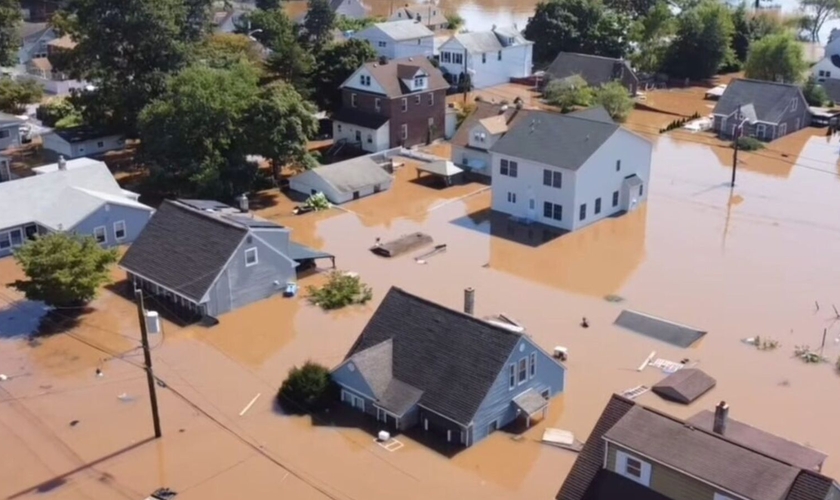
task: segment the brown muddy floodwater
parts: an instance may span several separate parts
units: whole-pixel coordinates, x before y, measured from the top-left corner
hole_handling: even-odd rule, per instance
[[[840,322],[835,322],[831,304],[839,304],[840,188],[837,165],[840,143],[809,133],[790,140],[791,151],[772,150],[749,158],[739,171],[737,186],[730,190],[727,150],[696,142],[657,137],[649,202],[637,211],[539,245],[539,237],[489,214],[487,187],[473,184],[442,189],[416,179],[412,163],[400,170],[394,190],[324,212],[295,217],[285,196],[267,196],[262,214],[292,228],[295,239],[336,254],[339,268],[357,272],[374,288],[374,303],[328,315],[299,299],[272,298],[223,316],[218,326],[180,328],[167,322],[164,334],[152,336],[155,371],[168,388],[158,387],[164,438],[152,443],[148,401],[139,362],[133,304],[106,289],[70,333],[27,344],[20,317],[33,314],[13,291],[0,288],[0,296],[19,305],[0,308],[0,372],[10,377],[0,383],[0,498],[102,499],[137,499],[164,485],[184,499],[275,498],[403,499],[553,499],[575,456],[538,443],[545,426],[569,429],[585,439],[611,393],[657,381],[664,375],[653,368],[635,370],[652,350],[669,360],[689,359],[718,380],[717,388],[689,407],[668,404],[647,392],[638,401],[684,417],[726,399],[736,418],[829,453],[824,473],[840,477],[840,398],[836,397],[840,379],[830,363],[809,366],[791,356],[796,345],[818,347],[825,328],[828,332],[824,355],[833,362],[840,356]],[[399,435],[405,447],[391,453],[374,443],[373,436],[342,415],[317,420],[276,414],[272,395],[290,367],[311,359],[330,365],[339,363],[390,285],[460,309],[463,287],[476,288],[476,315],[506,313],[518,319],[541,347],[567,346],[570,352],[567,393],[553,400],[549,415],[517,440],[504,431],[450,458]],[[699,327],[710,332],[696,346],[684,350],[616,328],[612,322],[624,307]],[[377,237],[387,239],[421,229],[449,249],[420,265],[409,256],[385,261],[367,250]],[[780,340],[776,351],[761,352],[739,340],[756,335]],[[19,273],[10,259],[0,260],[0,283],[12,282]],[[786,154],[788,169],[781,176],[778,166]],[[303,286],[322,280],[316,275],[302,279]],[[582,316],[589,318],[589,330],[577,326]],[[621,296],[622,303],[607,302],[605,295]],[[94,368],[102,367],[105,377],[94,377]]]

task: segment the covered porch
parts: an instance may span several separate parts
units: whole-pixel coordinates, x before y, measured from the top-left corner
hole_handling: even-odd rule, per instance
[[[447,187],[452,185],[458,182],[463,174],[463,170],[452,162],[448,160],[441,160],[428,163],[419,163],[417,166],[417,179],[420,179],[424,173],[438,179]]]
[[[540,419],[545,418],[549,402],[544,396],[532,389],[531,388],[514,398],[513,402],[518,411],[519,415],[525,415],[526,427],[530,427],[532,419],[535,415],[540,414]]]
[[[331,254],[310,248],[300,244],[289,241],[289,253],[288,257],[298,263],[299,265],[297,269],[298,272],[305,271],[316,267],[316,260],[323,259],[329,259],[331,263],[331,267],[335,269],[335,256]]]

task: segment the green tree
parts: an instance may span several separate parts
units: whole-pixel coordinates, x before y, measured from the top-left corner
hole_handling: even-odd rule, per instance
[[[310,285],[307,290],[309,301],[325,310],[330,310],[337,309],[354,304],[363,304],[372,299],[372,290],[369,286],[362,282],[358,276],[340,271],[333,271],[328,276],[327,282],[319,288]]]
[[[317,163],[308,152],[307,139],[316,136],[320,126],[314,115],[316,109],[310,102],[303,100],[294,88],[285,82],[280,81],[271,84],[262,89],[256,104],[251,110],[249,127],[253,132],[252,152],[268,159],[273,166],[275,178],[279,178],[281,168],[285,165],[307,169],[316,167]]]
[[[547,0],[538,2],[534,16],[530,18],[524,32],[526,38],[534,42],[533,57],[537,65],[549,64],[561,51],[582,53],[612,57],[623,57],[627,51],[630,20],[627,16],[606,9],[599,1],[581,0]]]
[[[806,81],[802,89],[803,95],[810,106],[815,106],[820,107],[829,103],[830,99],[827,93],[823,87],[817,83],[815,79],[811,76]]]
[[[27,300],[42,301],[48,306],[61,307],[84,305],[95,297],[100,286],[110,282],[110,266],[117,261],[117,249],[103,249],[92,236],[83,236],[70,233],[58,232],[38,237],[27,242],[15,252],[14,257],[23,270],[27,279],[15,281],[12,286],[25,294]]]
[[[766,37],[751,44],[745,67],[745,77],[750,78],[778,82],[791,83],[800,82],[808,65],[805,60],[802,46],[789,34],[779,34]]]
[[[755,12],[749,18],[750,41],[758,40],[767,36],[784,32],[788,29],[787,22],[793,22],[795,28],[796,18],[790,19],[783,23],[780,19],[778,15],[766,12]]]
[[[604,5],[608,8],[627,15],[634,19],[639,19],[648,15],[650,11],[654,8],[656,4],[663,3],[662,0],[604,0]]]
[[[305,17],[301,37],[304,46],[309,47],[316,51],[320,51],[333,37],[332,33],[335,22],[335,14],[330,5],[329,0],[309,0],[308,5],[308,11]]]
[[[314,63],[314,57],[312,53],[304,49],[299,43],[297,29],[282,9],[267,11],[254,11],[249,16],[254,37],[267,48],[271,51],[266,65],[270,73],[275,77],[290,83],[304,96],[308,96],[310,90],[308,78]]]
[[[549,104],[559,107],[563,113],[568,112],[580,107],[587,107],[591,105],[594,95],[593,90],[582,77],[575,75],[568,78],[550,81],[543,94],[545,99]]]
[[[14,114],[22,114],[25,110],[26,105],[38,102],[43,96],[43,87],[33,80],[29,79],[18,81],[7,78],[0,80],[0,110],[6,112]]]
[[[332,113],[340,107],[341,101],[341,94],[340,85],[348,78],[364,63],[376,60],[377,53],[367,40],[351,39],[342,44],[330,44],[322,51],[318,55],[312,80],[312,86],[314,90],[313,98],[320,109]]]
[[[729,10],[726,6],[709,0],[705,0],[694,8],[682,13],[678,19],[676,36],[669,49],[666,58],[665,71],[675,77],[699,80],[710,78],[718,71],[725,62],[733,58],[730,42],[734,30]]]
[[[752,40],[752,27],[747,11],[746,4],[742,3],[732,11],[733,35],[731,41],[731,47],[736,59],[742,64],[746,61],[750,44]]]
[[[103,127],[132,136],[136,135],[137,116],[145,106],[164,91],[167,77],[183,68],[187,63],[192,45],[201,40],[208,22],[210,0],[67,0],[65,8],[55,20],[59,28],[73,37],[78,45],[63,62],[62,70],[74,77],[95,83],[96,90],[75,97],[86,121],[92,125]]]
[[[264,10],[275,10],[281,8],[281,0],[256,0],[256,5],[257,9]]]
[[[81,118],[80,113],[69,99],[65,98],[57,98],[39,106],[36,111],[36,117],[43,122],[44,125],[56,128],[59,122],[68,122],[81,123]]]
[[[451,30],[455,30],[456,31],[461,29],[465,25],[465,21],[462,16],[460,16],[457,12],[447,13],[446,17],[448,25],[447,28]]]
[[[249,62],[256,65],[262,61],[260,51],[254,41],[242,34],[222,33],[209,34],[200,44],[195,47],[193,58],[196,62],[200,62],[215,67],[223,68],[231,66],[243,61]]]
[[[18,63],[18,51],[20,44],[19,28],[22,22],[21,5],[19,0],[0,0],[0,66],[12,66]]]
[[[360,31],[376,23],[385,20],[377,17],[371,17],[360,19],[353,19],[342,16],[338,16],[335,21],[334,27],[342,32],[351,31]]]
[[[819,33],[827,20],[835,18],[840,14],[840,0],[799,0],[800,8],[804,13],[808,20],[807,27],[812,41],[817,43],[820,39]]]
[[[624,122],[627,118],[634,107],[634,103],[627,90],[620,82],[613,81],[604,85],[595,92],[594,102],[602,106],[613,119],[618,122]]]
[[[655,73],[660,71],[668,46],[668,38],[673,34],[675,23],[668,3],[664,1],[656,2],[648,13],[634,22],[631,28],[630,37],[637,45],[637,49],[630,58],[636,69],[644,73]]]
[[[301,414],[321,410],[330,404],[334,397],[334,387],[332,383],[329,368],[308,360],[303,366],[291,368],[286,379],[278,390],[277,399],[278,404],[288,413]]]

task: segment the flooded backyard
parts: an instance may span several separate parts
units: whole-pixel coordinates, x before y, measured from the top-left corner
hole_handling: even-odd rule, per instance
[[[68,333],[28,342],[24,334],[37,307],[25,304],[14,290],[0,287],[0,372],[8,376],[0,384],[0,498],[139,499],[160,487],[170,487],[183,499],[264,497],[361,499],[420,498],[497,499],[553,498],[576,455],[539,443],[544,427],[560,427],[585,438],[610,395],[640,384],[652,385],[665,375],[655,368],[636,370],[652,350],[669,361],[687,358],[719,381],[715,389],[687,408],[669,403],[648,392],[637,401],[686,417],[726,399],[733,417],[828,453],[823,473],[840,477],[840,432],[835,424],[840,402],[835,395],[840,378],[831,365],[840,355],[840,326],[831,305],[839,305],[840,267],[834,263],[840,251],[840,180],[837,164],[840,143],[808,130],[771,144],[769,150],[742,159],[735,188],[729,188],[731,151],[693,136],[680,140],[656,135],[649,201],[637,211],[543,243],[541,234],[492,216],[488,187],[472,183],[443,189],[416,177],[414,166],[407,161],[391,191],[320,213],[291,216],[292,203],[282,195],[265,195],[258,213],[292,229],[295,240],[336,254],[338,268],[356,272],[375,290],[373,304],[326,314],[300,299],[271,298],[223,316],[214,328],[165,326],[163,335],[152,335],[154,371],[167,387],[157,386],[164,438],[152,441],[152,426],[133,303],[106,289]],[[373,436],[339,415],[318,418],[282,416],[273,406],[274,393],[290,367],[311,359],[330,366],[339,363],[391,285],[460,310],[465,286],[476,289],[476,316],[505,313],[519,320],[540,346],[550,351],[559,344],[569,349],[567,393],[553,400],[548,415],[517,439],[505,430],[450,458],[399,435],[404,446],[393,453],[374,443]],[[684,350],[616,327],[612,322],[624,308],[644,312],[709,331],[695,346]],[[410,255],[386,261],[367,251],[377,237],[385,240],[423,230],[448,249],[419,265]],[[810,366],[792,356],[797,344],[819,348],[824,328],[828,331],[824,355],[831,363]],[[757,335],[781,341],[781,348],[762,352],[739,341]],[[11,258],[0,260],[0,284],[20,277]],[[300,281],[304,287],[323,278],[316,274]],[[590,321],[588,330],[577,326],[584,315]]]

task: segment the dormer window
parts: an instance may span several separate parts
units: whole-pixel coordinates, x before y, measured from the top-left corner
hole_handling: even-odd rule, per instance
[[[414,79],[414,88],[417,89],[421,89],[426,87],[426,80],[425,76],[416,76]]]

